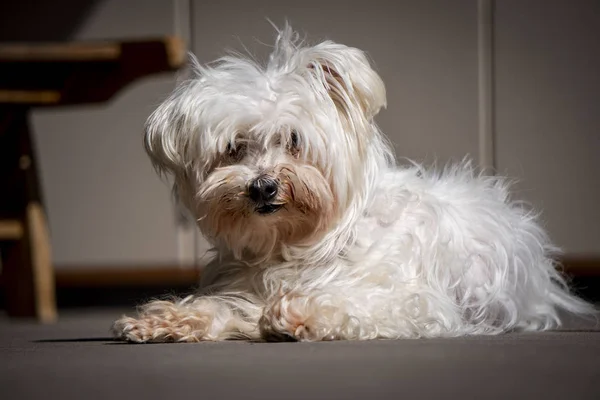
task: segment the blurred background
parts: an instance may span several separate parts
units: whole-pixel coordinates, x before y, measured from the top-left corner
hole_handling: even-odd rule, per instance
[[[244,46],[259,57],[267,55],[275,33],[266,18],[281,26],[286,19],[311,41],[329,39],[366,50],[387,86],[389,107],[376,120],[395,144],[398,156],[439,165],[469,156],[481,164],[516,179],[515,197],[527,201],[543,212],[541,217],[553,240],[563,249],[565,268],[576,276],[600,275],[600,50],[600,2],[596,0],[508,0],[494,1],[460,0],[329,1],[165,0],[57,0],[4,2],[0,6],[0,42],[124,40],[179,36],[202,63],[211,61],[229,49],[244,50]],[[131,83],[107,103],[32,110],[30,118],[48,220],[59,307],[141,301],[139,290],[146,295],[193,286],[205,261],[207,247],[203,239],[172,203],[169,185],[158,178],[142,148],[143,122],[186,71],[157,74]]]

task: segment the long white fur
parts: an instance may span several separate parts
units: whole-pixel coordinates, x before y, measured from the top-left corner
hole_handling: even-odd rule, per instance
[[[300,340],[408,338],[502,333],[514,330],[547,330],[561,326],[560,311],[594,316],[595,308],[571,294],[556,265],[557,250],[537,221],[536,215],[511,199],[506,179],[480,175],[468,160],[436,171],[417,165],[397,167],[391,147],[372,119],[386,104],[385,86],[362,51],[328,41],[309,47],[287,26],[278,32],[275,48],[266,66],[240,56],[228,56],[208,66],[195,65],[195,76],[175,90],[148,119],[145,146],[156,168],[174,177],[176,195],[198,219],[198,226],[215,247],[216,259],[206,268],[199,293],[181,300],[151,302],[141,308],[138,318],[122,317],[113,327],[115,334],[133,342],[219,340],[234,338],[294,338]],[[282,198],[287,208],[272,215],[256,215],[245,193],[247,183],[261,173],[269,173],[294,191],[294,199]],[[228,145],[245,149],[240,159],[222,161]],[[290,131],[297,133],[301,151],[293,156],[288,150]]]

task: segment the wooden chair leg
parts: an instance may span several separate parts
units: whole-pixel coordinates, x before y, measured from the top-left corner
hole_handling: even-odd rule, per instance
[[[36,316],[35,303],[35,292],[33,284],[33,272],[31,268],[27,268],[32,264],[29,261],[27,243],[24,234],[24,229],[22,229],[22,237],[15,241],[6,241],[2,243],[1,253],[2,257],[2,270],[3,286],[5,298],[5,305],[7,313],[10,317],[29,317]]]
[[[3,199],[4,203],[0,202],[2,214],[9,218],[12,223],[4,226],[21,227],[20,234],[1,243],[3,246],[0,253],[2,257],[2,272],[6,297],[6,306],[9,316],[20,317],[36,317],[40,322],[49,323],[57,320],[54,274],[51,255],[51,249],[47,219],[42,204],[34,150],[28,127],[27,110],[17,110],[4,114],[4,129],[0,132],[2,160],[0,160],[0,176],[12,195]]]
[[[22,237],[18,240],[5,243],[2,250],[2,262],[7,312],[10,317],[34,317],[44,323],[53,323],[57,318],[54,272],[52,267],[51,250],[46,219],[43,209],[36,203],[31,203],[27,207],[23,220]]]
[[[51,247],[47,219],[44,211],[39,203],[33,202],[27,206],[26,213],[27,226],[25,230],[30,245],[29,246],[31,267],[33,271],[33,282],[35,297],[36,315],[39,320],[46,323],[53,322],[57,319],[57,315],[55,293],[55,277],[52,262]]]

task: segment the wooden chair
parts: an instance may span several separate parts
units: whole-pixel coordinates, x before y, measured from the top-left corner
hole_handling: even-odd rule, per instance
[[[57,319],[54,276],[48,225],[39,178],[35,147],[28,123],[29,110],[39,107],[55,107],[106,102],[125,86],[135,80],[153,74],[176,70],[185,63],[185,45],[176,38],[161,38],[154,40],[111,42],[80,42],[56,44],[0,44],[0,252],[2,264],[2,281],[7,311],[10,316],[36,317],[40,322],[51,322]]]

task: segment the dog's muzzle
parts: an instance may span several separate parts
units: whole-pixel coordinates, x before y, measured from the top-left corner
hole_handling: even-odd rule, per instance
[[[275,212],[281,208],[283,204],[274,204],[273,201],[276,197],[278,192],[278,183],[273,179],[265,175],[262,175],[251,181],[248,187],[248,194],[251,200],[257,204],[256,211],[261,214],[270,214]]]

